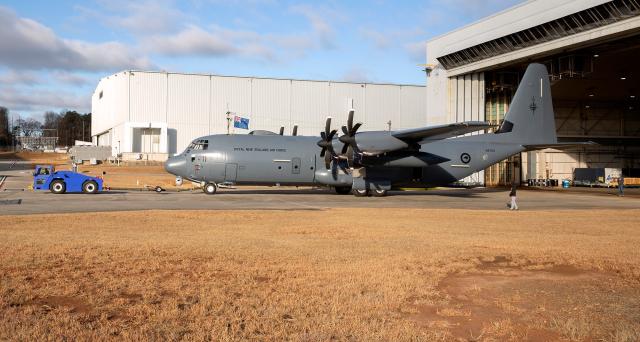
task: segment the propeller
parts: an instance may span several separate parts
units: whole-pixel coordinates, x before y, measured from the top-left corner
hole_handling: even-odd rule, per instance
[[[297,136],[298,126],[299,125],[294,125],[292,132],[292,136]]]
[[[357,123],[353,126],[354,110],[350,110],[348,115],[347,126],[342,126],[343,135],[338,138],[344,145],[342,149],[341,154],[346,155],[348,161],[351,166],[353,162],[354,153],[359,152],[356,142],[355,136],[362,123]]]
[[[329,116],[326,120],[325,131],[320,132],[321,138],[317,143],[318,146],[322,148],[320,155],[322,157],[324,157],[326,167],[328,170],[331,166],[331,159],[336,156],[336,154],[333,148],[333,139],[337,131],[335,130],[331,130],[331,119]]]
[[[281,126],[280,128],[279,135],[283,136],[284,134],[284,126]]]

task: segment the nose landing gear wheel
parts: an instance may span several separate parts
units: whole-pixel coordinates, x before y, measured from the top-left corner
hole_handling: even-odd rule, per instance
[[[205,194],[212,195],[216,193],[217,189],[217,187],[215,183],[206,183],[203,187],[202,189]]]
[[[354,196],[359,197],[365,197],[369,195],[369,191],[366,189],[353,189],[352,192]]]

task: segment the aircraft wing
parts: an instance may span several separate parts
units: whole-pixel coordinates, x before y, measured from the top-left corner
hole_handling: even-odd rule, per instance
[[[392,136],[399,139],[407,141],[419,141],[425,139],[439,140],[462,135],[473,132],[493,127],[495,126],[487,122],[475,121],[470,121],[468,122],[464,122],[441,125],[396,131],[392,132]]]

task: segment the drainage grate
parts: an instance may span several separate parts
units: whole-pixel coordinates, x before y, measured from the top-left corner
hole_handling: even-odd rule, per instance
[[[14,199],[10,200],[0,200],[0,205],[19,205],[22,203],[22,199]]]

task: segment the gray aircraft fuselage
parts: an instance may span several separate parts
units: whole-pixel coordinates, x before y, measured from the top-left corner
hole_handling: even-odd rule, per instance
[[[199,138],[193,141],[197,145],[198,141],[207,141],[206,149],[193,150],[189,148],[182,153],[170,158],[166,164],[167,171],[175,175],[197,182],[212,182],[217,183],[230,182],[247,185],[308,185],[351,186],[351,177],[340,170],[336,178],[326,168],[317,145],[318,137],[298,136],[283,136],[275,135],[212,135]],[[450,160],[434,165],[429,165],[429,161],[409,155],[405,152],[397,153],[391,152],[377,156],[363,157],[363,163],[367,168],[367,178],[388,180],[392,186],[433,186],[449,184],[472,174],[525,149],[521,144],[501,142],[501,134],[484,134],[443,140],[425,141],[420,144],[419,152],[446,158]],[[337,150],[342,144],[335,139],[334,144]],[[488,135],[494,139],[487,140]]]

